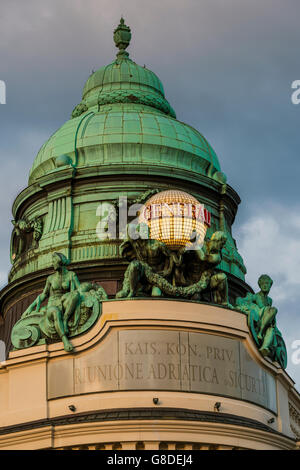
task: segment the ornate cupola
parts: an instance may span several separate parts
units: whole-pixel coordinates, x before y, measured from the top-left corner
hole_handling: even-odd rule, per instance
[[[277,310],[269,296],[273,280],[266,274],[259,278],[259,292],[255,293],[245,281],[246,269],[231,232],[240,199],[221,170],[218,157],[203,135],[191,126],[176,119],[175,112],[165,97],[164,87],[155,73],[133,61],[127,52],[132,32],[122,17],[112,36],[118,51],[114,61],[91,74],[84,86],[81,100],[72,111],[69,119],[44,143],[34,160],[26,187],[14,200],[11,245],[11,268],[7,285],[0,292],[0,338],[6,345],[7,359],[0,367],[0,448],[30,448],[159,449],[242,448],[293,449],[298,429],[297,418],[292,427],[288,403],[300,417],[300,398],[285,370],[287,358],[284,340],[276,325]]]
[[[96,229],[99,219],[97,208],[102,203],[118,204],[120,196],[128,198],[128,203],[140,201],[152,191],[175,189],[187,191],[207,207],[211,214],[211,226],[208,231],[208,235],[219,229],[225,231],[228,239],[223,251],[221,267],[228,273],[232,297],[243,294],[250,288],[243,283],[246,270],[231,233],[231,229],[240,199],[236,192],[227,184],[216,154],[203,135],[189,125],[177,120],[174,111],[166,99],[163,86],[156,74],[133,61],[126,50],[131,40],[130,28],[122,20],[114,32],[114,40],[118,50],[116,59],[110,64],[100,68],[89,77],[84,87],[81,101],[74,109],[70,119],[48,139],[37,154],[31,169],[27,188],[19,194],[13,205],[14,229],[12,234],[11,251],[12,268],[9,277],[10,285],[19,286],[34,282],[34,291],[42,285],[51,265],[50,253],[54,250],[63,252],[82,273],[83,277],[95,276],[109,284],[111,294],[117,291],[117,282],[121,280],[124,261],[120,258],[118,237],[101,242],[97,236]],[[10,295],[5,289],[5,296]]]

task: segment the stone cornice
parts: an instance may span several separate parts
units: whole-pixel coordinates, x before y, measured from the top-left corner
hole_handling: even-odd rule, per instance
[[[10,448],[14,446],[30,445],[34,448],[51,448],[60,447],[63,440],[65,445],[73,445],[84,439],[84,443],[93,442],[105,442],[118,439],[125,431],[132,441],[139,436],[138,440],[146,439],[153,428],[153,424],[162,441],[171,436],[176,441],[191,439],[192,435],[197,436],[196,442],[205,436],[205,442],[221,443],[226,444],[238,439],[240,447],[256,449],[295,449],[296,445],[294,440],[254,420],[223,413],[212,413],[193,410],[185,410],[178,408],[162,408],[158,409],[144,408],[130,409],[118,409],[102,411],[96,410],[91,413],[82,413],[70,416],[63,416],[35,421],[29,423],[0,428],[0,448]]]
[[[178,181],[180,185],[188,184],[189,187],[194,186],[194,192],[199,191],[199,186],[206,189],[209,194],[216,193],[216,199],[218,199],[223,185],[213,179],[194,172],[168,166],[164,167],[150,164],[146,167],[142,165],[133,165],[111,164],[107,165],[90,166],[85,168],[78,168],[75,173],[74,168],[67,167],[55,170],[38,179],[37,182],[29,186],[19,193],[13,204],[12,210],[15,218],[22,211],[30,204],[41,197],[41,191],[53,188],[57,191],[72,180],[77,181],[87,180],[89,182],[96,178],[97,182],[101,176],[101,180],[113,179],[114,180],[118,179],[120,175],[130,181],[140,177],[144,180],[146,175],[147,180],[160,184],[164,181],[174,183],[174,179]],[[223,197],[232,213],[234,219],[240,199],[238,195],[231,186],[226,184],[226,193]]]
[[[99,421],[150,420],[180,420],[206,422],[228,424],[256,429],[278,435],[282,435],[279,432],[255,420],[243,417],[225,413],[205,412],[196,410],[192,410],[168,408],[145,408],[125,409],[97,410],[87,413],[78,413],[74,415],[67,415],[24,423],[5,427],[0,427],[0,435],[1,435],[49,426],[63,426],[73,424],[99,422]]]

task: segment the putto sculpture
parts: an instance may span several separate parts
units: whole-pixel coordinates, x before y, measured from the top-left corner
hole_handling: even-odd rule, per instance
[[[36,247],[43,233],[43,222],[41,218],[37,217],[30,221],[25,218],[18,220],[12,220],[12,224],[14,225],[14,229],[12,234],[11,247],[11,258],[13,262],[21,255],[26,251],[26,249],[28,234],[33,233],[32,237]]]
[[[100,285],[87,282],[80,284],[76,274],[68,269],[69,260],[61,253],[53,253],[52,258],[53,266],[55,273],[50,275],[47,279],[45,287],[42,293],[38,296],[22,315],[20,320],[14,326],[12,332],[12,344],[16,349],[20,349],[38,344],[43,343],[47,340],[61,340],[67,353],[74,350],[69,338],[82,333],[92,326],[100,315],[101,301],[108,298],[105,291]],[[42,305],[47,299],[47,304],[43,306]]]
[[[258,293],[254,294],[248,293],[245,298],[237,298],[236,303],[237,309],[247,314],[248,316],[248,325],[255,341],[262,355],[269,357],[272,361],[276,361],[280,364],[282,368],[286,368],[287,364],[287,353],[285,344],[281,334],[276,325],[276,321],[277,309],[272,304],[272,300],[268,295],[270,291],[273,281],[268,275],[264,274],[259,277],[258,282],[260,289]]]
[[[117,293],[116,298],[128,298],[148,296],[157,297],[171,297],[211,302],[215,304],[237,309],[248,315],[248,325],[254,339],[262,355],[279,363],[282,368],[286,368],[287,362],[287,353],[284,341],[281,334],[276,325],[276,318],[277,310],[272,304],[272,299],[268,296],[273,282],[269,275],[261,275],[258,281],[260,290],[257,294],[248,293],[245,298],[237,298],[235,308],[229,303],[227,275],[219,268],[222,260],[222,251],[228,239],[224,231],[215,231],[210,238],[206,238],[201,246],[191,242],[183,246],[173,249],[160,240],[150,238],[148,225],[143,222],[136,225],[128,224],[127,229],[127,239],[120,245],[120,253],[129,263],[125,273],[122,289]]]
[[[166,244],[158,240],[148,238],[148,228],[146,224],[140,224],[135,229],[138,236],[134,239],[131,234],[135,231],[134,227],[129,224],[127,230],[127,239],[121,244],[120,252],[130,263],[125,273],[122,290],[117,293],[117,298],[123,298],[147,295],[156,296],[169,296],[203,300],[203,295],[210,294],[213,302],[219,304],[230,307],[228,300],[228,294],[227,277],[225,273],[216,271],[216,266],[222,261],[222,249],[227,239],[225,232],[215,232],[210,240],[205,241],[202,247],[198,246],[194,251],[185,246],[175,251],[170,249]]]
[[[217,266],[222,262],[222,250],[226,244],[227,238],[226,234],[222,231],[215,231],[210,239],[205,240],[203,246],[197,249],[184,251],[183,264],[183,274],[189,287],[188,292],[193,293],[194,299],[200,301],[205,293],[210,293],[212,298],[211,299],[213,303],[231,307],[228,301],[228,285],[226,273],[217,270]],[[197,290],[197,284],[199,283],[199,279],[202,280],[203,286],[203,290]]]

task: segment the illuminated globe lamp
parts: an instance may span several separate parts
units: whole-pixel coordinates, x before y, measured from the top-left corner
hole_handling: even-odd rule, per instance
[[[196,198],[185,192],[178,190],[167,190],[156,194],[147,201],[140,212],[139,223],[146,223],[149,228],[149,238],[158,240],[164,243],[172,250],[176,251],[183,247],[191,246],[193,242],[198,246],[203,245],[207,229],[210,225],[211,214]]]

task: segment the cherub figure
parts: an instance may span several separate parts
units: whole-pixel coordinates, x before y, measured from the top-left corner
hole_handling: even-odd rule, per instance
[[[216,266],[221,262],[221,251],[227,238],[224,232],[216,232],[203,248],[191,251],[183,247],[176,251],[170,250],[163,242],[146,238],[138,238],[133,240],[128,229],[128,238],[121,246],[121,254],[131,261],[125,273],[122,291],[117,293],[117,298],[135,297],[140,285],[143,292],[148,292],[152,289],[152,295],[160,295],[165,294],[172,297],[195,298],[200,299],[202,293],[208,291],[212,292],[214,302],[220,304],[229,306],[227,280],[226,274],[215,270]],[[144,230],[142,223],[138,230]]]
[[[148,281],[145,276],[147,272],[153,272],[162,277],[166,277],[171,273],[170,263],[171,253],[167,246],[163,243],[157,240],[149,239],[149,230],[146,224],[142,223],[135,227],[137,237],[133,239],[132,232],[133,227],[129,223],[127,229],[127,239],[121,244],[120,251],[121,255],[127,259],[130,263],[125,273],[122,291],[117,293],[117,298],[128,297],[135,297],[139,285],[142,285],[142,289],[147,292],[152,289],[153,295],[161,295],[161,291],[159,287],[154,288]]]
[[[222,250],[226,243],[227,237],[225,233],[221,231],[215,231],[209,240],[205,241],[203,247],[193,250],[187,250],[184,255],[184,266],[183,268],[184,276],[190,286],[189,291],[195,291],[194,298],[197,299],[201,299],[201,296],[206,292],[210,291],[212,294],[214,303],[229,306],[228,299],[228,286],[226,273],[215,270],[222,260]],[[201,289],[196,291],[195,287],[200,280],[202,280]]]

